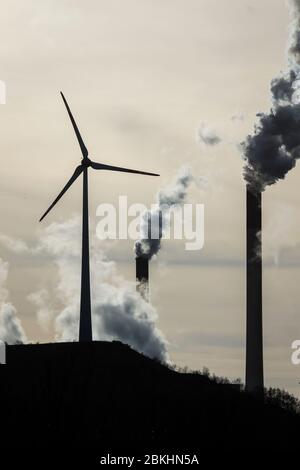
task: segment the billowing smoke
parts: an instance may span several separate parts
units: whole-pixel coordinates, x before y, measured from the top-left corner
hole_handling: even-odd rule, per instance
[[[53,320],[54,314],[54,310],[51,306],[51,301],[49,293],[45,288],[43,288],[32,293],[27,297],[30,302],[36,307],[37,311],[36,316],[37,316],[37,320],[41,328],[45,331],[49,331]]]
[[[8,274],[8,263],[0,259],[0,339],[8,344],[14,344],[23,343],[27,341],[25,333],[20,320],[17,315],[16,308],[8,300],[8,291],[5,286]]]
[[[245,114],[243,112],[239,111],[232,114],[230,118],[232,122],[243,122],[245,119]]]
[[[91,275],[94,339],[118,339],[132,346],[139,351],[151,357],[155,357],[161,360],[167,360],[167,345],[162,333],[157,329],[155,324],[157,317],[155,310],[136,293],[134,284],[128,283],[117,274],[115,264],[108,260],[100,249],[92,241],[91,246]],[[59,270],[59,282],[57,287],[58,293],[62,301],[66,306],[56,319],[56,328],[61,340],[78,339],[78,323],[80,280],[80,219],[74,218],[66,224],[52,224],[45,231],[40,242],[54,258]]]
[[[116,289],[113,298],[111,293],[111,298],[102,303],[96,311],[99,317],[101,325],[107,336],[111,338],[117,338],[126,343],[133,345],[139,351],[150,357],[155,357],[163,361],[167,361],[166,343],[162,335],[155,326],[155,322],[157,318],[155,310],[134,291]]]
[[[263,191],[267,185],[273,184],[279,180],[284,178],[288,171],[294,168],[297,160],[300,156],[300,0],[289,0],[291,20],[288,47],[288,70],[271,81],[272,108],[269,114],[262,113],[258,114],[259,119],[253,135],[248,137],[242,145],[243,154],[246,161],[244,172],[245,180],[254,191]]]
[[[220,143],[221,143],[222,139],[221,138],[213,127],[206,124],[201,124],[199,128],[197,129],[196,130],[196,138],[197,142],[202,143],[203,143],[208,146],[214,146]]]
[[[135,252],[136,256],[143,256],[150,259],[159,252],[161,245],[161,239],[165,231],[169,227],[170,217],[170,211],[181,205],[185,202],[186,197],[189,186],[193,180],[193,178],[190,167],[182,166],[179,170],[177,176],[173,182],[163,190],[160,190],[157,196],[157,203],[154,209],[143,214],[140,229],[142,236],[135,244]],[[153,230],[148,230],[152,223]]]
[[[263,238],[265,242],[264,250],[263,250],[265,262],[273,262],[277,267],[281,261],[284,262],[284,254],[287,249],[291,248],[295,248],[296,244],[297,235],[295,236],[298,230],[297,223],[297,210],[292,206],[281,203],[272,203],[272,210],[267,213],[264,225]],[[262,235],[260,232],[258,235],[260,241]],[[259,250],[261,250],[261,243],[259,243]],[[258,256],[261,256],[261,252],[257,252]]]
[[[0,241],[2,245],[3,245],[9,250],[17,254],[21,254],[28,251],[28,247],[24,241],[20,239],[12,238],[2,233],[0,233]]]
[[[156,326],[157,315],[155,309],[142,299],[140,295],[136,293],[134,283],[127,282],[117,274],[115,264],[107,259],[97,244],[97,240],[91,237],[91,245],[90,249],[93,329],[93,339],[100,340],[109,340],[118,339],[130,345],[140,352],[163,361],[168,361],[167,343],[163,335]],[[29,300],[36,306],[38,322],[46,330],[49,326],[49,322],[53,324],[53,317],[57,341],[69,341],[78,340],[80,301],[81,249],[81,217],[74,217],[64,223],[53,223],[40,232],[38,242],[34,247],[23,246],[24,250],[34,255],[43,256],[46,263],[51,261],[55,263],[58,274],[57,281],[53,293],[49,293],[44,287],[29,295]],[[6,237],[6,246],[20,253],[20,243],[15,244],[13,240]],[[51,305],[58,303],[62,306],[59,310]],[[51,302],[51,295],[55,295],[55,302]]]

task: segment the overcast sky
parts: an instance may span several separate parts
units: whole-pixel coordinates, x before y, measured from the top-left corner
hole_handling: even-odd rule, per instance
[[[172,179],[181,165],[189,164],[196,178],[205,177],[208,185],[191,185],[187,201],[205,203],[205,246],[200,252],[185,252],[183,244],[171,240],[165,243],[158,259],[151,263],[151,299],[159,315],[158,325],[168,339],[171,358],[175,363],[195,368],[209,367],[216,374],[244,378],[245,338],[245,187],[242,177],[242,159],[237,145],[253,128],[256,112],[268,110],[270,105],[269,83],[284,68],[289,13],[283,0],[148,0],[26,1],[3,0],[1,4],[0,33],[1,80],[6,82],[8,103],[0,106],[1,141],[0,148],[1,234],[36,245],[41,229],[38,220],[80,161],[80,152],[58,91],[64,91],[92,157],[97,161],[158,172],[162,177],[155,179],[119,174],[92,174],[90,180],[90,217],[93,224],[97,224],[96,207],[102,202],[117,203],[119,195],[128,195],[129,202],[152,203],[158,190]],[[291,366],[291,341],[300,338],[299,306],[300,228],[299,190],[300,170],[299,165],[280,183],[267,189],[264,195],[264,315],[266,384],[283,386],[299,396],[300,366]],[[35,309],[27,298],[30,293],[53,284],[58,274],[50,259],[13,251],[1,244],[0,257],[9,263],[8,289],[30,341],[53,340],[53,330],[45,331],[38,325]],[[103,242],[101,247],[127,280],[134,280],[134,258],[131,241],[120,241],[113,244]],[[55,221],[64,221],[81,211],[81,185],[78,181],[43,223],[43,228]],[[221,141],[212,146],[201,143],[196,138],[197,131],[204,124],[214,128]]]

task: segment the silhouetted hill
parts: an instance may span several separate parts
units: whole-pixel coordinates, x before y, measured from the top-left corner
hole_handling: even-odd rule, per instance
[[[271,446],[292,448],[297,445],[300,421],[300,417],[279,407],[264,403],[232,387],[216,384],[207,377],[199,374],[181,374],[140,354],[120,342],[95,342],[91,343],[68,343],[7,346],[7,365],[0,367],[0,381],[2,446],[65,446],[70,449],[84,445],[104,449],[120,444],[135,447],[149,448],[154,446],[186,450],[193,447],[199,449],[209,447],[233,449],[240,446],[259,447]]]

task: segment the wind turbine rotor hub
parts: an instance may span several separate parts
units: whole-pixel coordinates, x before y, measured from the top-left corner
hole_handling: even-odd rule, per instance
[[[81,162],[81,165],[85,167],[87,167],[91,166],[91,161],[90,159],[86,157],[87,158],[83,158]]]

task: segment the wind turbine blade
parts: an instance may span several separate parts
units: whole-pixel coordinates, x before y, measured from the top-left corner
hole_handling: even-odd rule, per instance
[[[61,198],[64,194],[75,181],[80,175],[84,169],[84,166],[80,165],[75,170],[72,176],[63,189],[51,205],[43,215],[40,219],[39,222],[41,222],[56,204]]]
[[[72,114],[68,104],[62,92],[60,92],[68,113],[73,126],[76,136],[80,146],[83,157],[83,158],[87,158],[88,154],[88,151],[86,147],[80,134],[79,130]]]
[[[90,166],[94,169],[99,170],[106,170],[122,172],[139,174],[143,175],[156,176],[161,176],[158,174],[147,172],[131,169],[113,166],[103,164],[94,162],[91,162]]]

